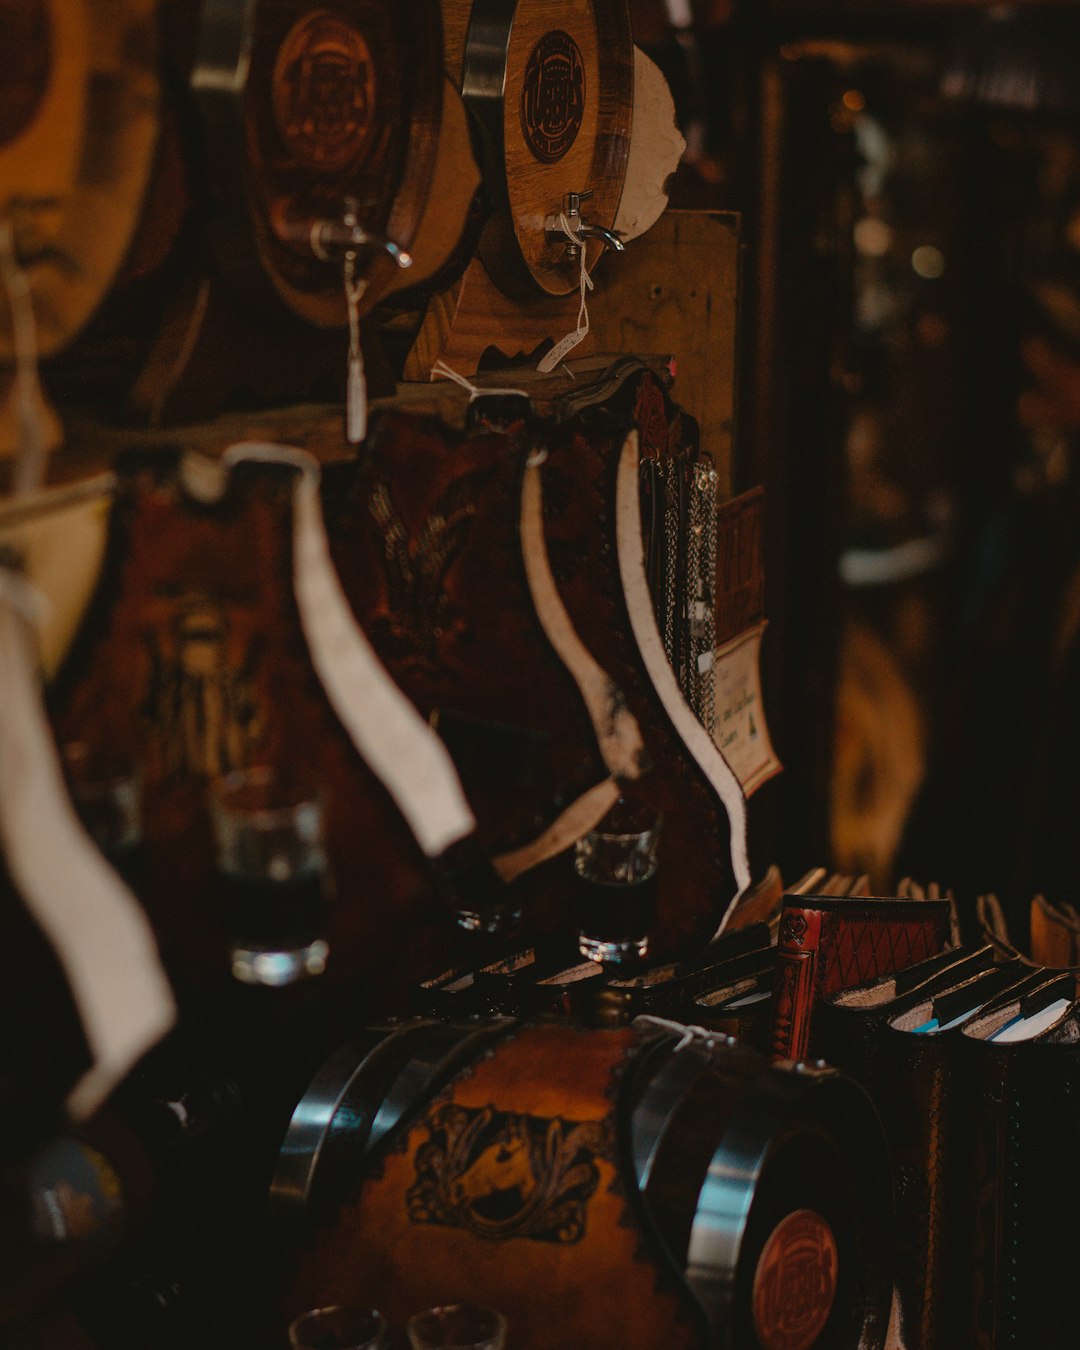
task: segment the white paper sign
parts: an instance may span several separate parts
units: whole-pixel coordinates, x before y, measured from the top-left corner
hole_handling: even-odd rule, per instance
[[[715,660],[715,738],[717,745],[739,780],[745,794],[749,796],[783,768],[773,748],[765,717],[760,678],[760,647],[767,620],[762,622],[717,649]]]

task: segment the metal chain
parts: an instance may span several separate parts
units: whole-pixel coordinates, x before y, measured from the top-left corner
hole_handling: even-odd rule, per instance
[[[702,559],[700,571],[701,602],[703,606],[699,642],[695,660],[698,676],[698,715],[712,738],[715,732],[715,676],[716,614],[715,592],[718,537],[718,512],[717,507],[718,475],[710,462],[695,467],[695,483],[698,495],[702,500]],[[702,670],[701,658],[708,657]]]
[[[698,689],[699,683],[697,660],[704,612],[701,594],[701,557],[703,542],[703,502],[697,465],[693,465],[689,474],[688,535],[686,553],[686,574],[684,630],[686,634],[681,681],[685,696],[700,718],[701,712]]]
[[[664,542],[665,548],[664,571],[665,604],[664,645],[669,661],[674,668],[676,645],[676,607],[679,522],[678,497],[675,479],[674,464],[671,460],[660,460],[657,464],[657,471],[664,495]]]

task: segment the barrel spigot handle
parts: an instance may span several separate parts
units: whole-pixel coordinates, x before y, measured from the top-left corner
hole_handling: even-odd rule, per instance
[[[599,238],[608,247],[617,252],[625,252],[625,245],[614,231],[588,221],[581,213],[581,203],[593,195],[591,189],[583,192],[568,192],[563,195],[562,212],[572,233],[579,239]],[[567,239],[559,216],[552,214],[545,220],[545,233],[550,242],[565,241],[565,252],[568,260],[576,260],[579,255],[580,244]]]
[[[358,220],[358,204],[354,198],[346,198],[342,204],[341,215],[313,216],[304,213],[288,214],[274,220],[275,233],[284,242],[294,245],[306,245],[319,261],[340,266],[347,264],[353,269],[360,252],[382,251],[402,269],[412,266],[412,255],[395,243],[368,230]]]
[[[412,255],[392,241],[374,234],[363,227],[358,221],[355,203],[348,199],[340,219],[320,218],[311,223],[309,239],[312,251],[323,262],[338,262],[354,260],[361,249],[374,249],[383,251],[403,269],[412,265]]]

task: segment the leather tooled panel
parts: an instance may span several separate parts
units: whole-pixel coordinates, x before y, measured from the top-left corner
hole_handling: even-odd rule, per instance
[[[140,768],[144,806],[145,868],[138,885],[172,975],[197,979],[225,972],[225,938],[215,901],[208,791],[212,779],[233,769],[267,764],[324,790],[328,849],[337,894],[329,917],[330,979],[378,971],[384,984],[423,969],[431,934],[423,927],[429,901],[427,871],[411,834],[384,789],[360,758],[333,712],[311,665],[292,587],[292,472],[261,465],[235,468],[222,501],[208,505],[197,502],[180,485],[176,461],[122,464],[103,578],[51,697],[57,740],[80,741],[124,755]],[[410,942],[400,941],[408,923]]]
[[[491,856],[533,841],[580,794],[608,777],[582,696],[540,627],[527,583],[518,532],[522,472],[527,448],[524,431],[456,433],[431,420],[389,412],[378,419],[361,464],[333,489],[346,495],[334,513],[331,537],[334,559],[351,606],[395,680],[448,744],[478,822],[479,836]],[[543,892],[532,914],[541,927],[554,924],[561,895],[560,868],[549,865],[520,883]]]
[[[544,1350],[572,1346],[579,1350],[678,1350],[695,1344],[693,1327],[651,1256],[634,1211],[627,1203],[617,1153],[614,1084],[636,1042],[629,1029],[584,1032],[570,1024],[537,1024],[504,1041],[417,1113],[399,1142],[366,1177],[358,1195],[313,1240],[299,1259],[287,1293],[286,1316],[333,1302],[366,1300],[383,1310],[392,1329],[401,1329],[412,1311],[439,1304],[473,1301],[497,1308],[507,1316],[514,1350]]]
[[[656,692],[635,640],[619,574],[615,521],[616,473],[626,428],[598,412],[585,412],[578,421],[553,433],[547,443],[548,456],[543,468],[545,535],[558,589],[582,640],[623,691],[630,710],[639,723],[653,769],[624,790],[626,795],[647,801],[664,816],[659,849],[658,923],[652,937],[658,952],[711,936],[737,887],[732,876],[728,820],[725,808],[673,725]]]
[[[862,912],[853,908],[850,912],[825,916],[823,926],[833,929],[833,937],[822,935],[817,987],[818,994],[826,994],[861,983],[883,973],[905,969],[941,950],[946,934],[942,916],[935,908],[922,919],[892,918],[872,910]]]

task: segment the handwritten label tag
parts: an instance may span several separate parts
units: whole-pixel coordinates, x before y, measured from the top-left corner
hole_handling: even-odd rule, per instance
[[[760,647],[767,621],[762,621],[717,649],[714,665],[715,673],[716,743],[748,796],[781,770],[782,766],[774,751],[766,722],[760,676]]]

